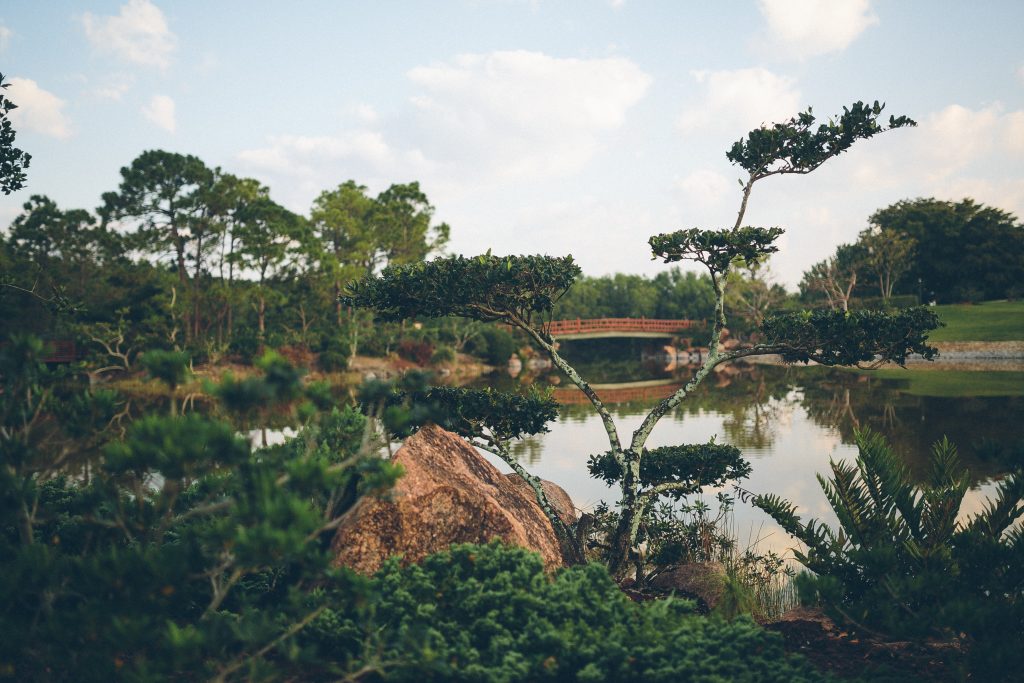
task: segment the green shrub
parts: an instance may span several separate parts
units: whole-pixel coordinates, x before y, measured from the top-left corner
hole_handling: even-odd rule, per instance
[[[453,363],[456,359],[456,352],[451,346],[443,345],[436,348],[431,358],[431,363],[436,364]]]
[[[334,372],[343,371],[348,368],[348,351],[347,344],[338,335],[325,335],[321,344],[317,363],[321,370],[328,372]]]
[[[396,560],[389,561],[374,577],[371,588],[376,598],[359,606],[354,599],[323,614],[305,633],[320,651],[331,653],[351,669],[378,669],[387,681],[623,681],[820,681],[824,677],[802,660],[785,656],[780,638],[743,617],[732,622],[694,615],[691,603],[672,599],[635,604],[619,590],[604,567],[595,564],[578,566],[548,575],[536,554],[494,543],[486,546],[460,545],[425,559],[421,564],[404,567]]]
[[[878,632],[900,638],[963,637],[968,650],[971,670],[983,680],[998,680],[1024,667],[1024,652],[1019,645],[1024,629],[1024,534],[1015,523],[1024,513],[1024,476],[1012,475],[1000,483],[997,499],[967,520],[957,521],[970,479],[959,466],[955,447],[944,439],[933,446],[931,479],[923,486],[913,484],[907,467],[892,453],[882,437],[865,430],[855,435],[859,452],[855,465],[832,462],[832,479],[818,478],[842,528],[834,530],[814,519],[803,524],[791,504],[773,495],[754,497],[753,502],[808,547],[795,557],[814,573],[797,577],[802,598],[821,602],[834,618],[861,632]]]
[[[351,408],[322,415],[286,445],[254,450],[233,425],[193,412],[179,416],[147,415],[123,418],[123,435],[110,418],[121,407],[106,394],[70,393],[38,360],[43,345],[37,340],[18,340],[0,348],[0,574],[0,678],[22,681],[307,680],[320,676],[322,659],[297,644],[296,635],[324,609],[331,595],[362,596],[359,577],[331,568],[330,542],[338,519],[364,494],[388,488],[399,472],[361,439],[367,419]],[[304,392],[297,372],[271,353],[259,362],[263,373],[218,392],[227,411],[250,410],[253,400],[285,410]]]
[[[471,352],[492,365],[501,366],[507,364],[509,358],[517,351],[518,346],[513,335],[506,329],[495,326],[486,326],[478,337],[471,341]]]

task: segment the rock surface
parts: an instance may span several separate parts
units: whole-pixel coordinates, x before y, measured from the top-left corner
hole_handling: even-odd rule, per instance
[[[541,479],[541,485],[542,489],[559,518],[567,525],[573,525],[578,518],[574,504],[566,491],[555,483]],[[535,500],[536,494],[526,481],[514,472],[504,475],[511,485],[518,490],[531,501]]]
[[[336,565],[349,567],[361,573],[373,573],[390,555],[401,554],[408,563],[417,562],[429,554],[446,549],[453,543],[485,543],[494,538],[538,552],[549,570],[564,565],[563,554],[553,528],[536,502],[532,490],[522,480],[511,481],[458,436],[429,424],[407,440],[392,459],[405,470],[387,499],[363,498],[337,530],[332,544]],[[545,489],[558,512],[575,510],[566,493],[555,485],[545,482]]]

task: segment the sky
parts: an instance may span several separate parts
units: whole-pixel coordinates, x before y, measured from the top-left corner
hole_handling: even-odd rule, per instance
[[[858,235],[874,211],[903,199],[934,197],[955,202],[967,197],[1024,216],[1024,2],[921,0],[766,0],[699,2],[625,0],[404,2],[123,0],[84,2],[5,0],[0,6],[0,71],[8,82],[18,146],[33,154],[27,189],[0,199],[0,226],[8,225],[31,194],[46,194],[65,208],[96,208],[103,192],[117,190],[120,169],[149,148],[192,154],[235,175],[255,177],[270,187],[272,198],[305,215],[318,194],[352,178],[377,193],[394,183],[418,181],[452,232],[449,253],[572,253],[588,276],[625,272],[653,274],[666,267],[651,259],[646,239],[653,234],[691,227],[731,228],[739,205],[741,171],[725,158],[727,148],[752,128],[793,116],[809,107],[824,119],[857,100],[883,101],[887,114],[907,114],[921,125],[876,136],[807,176],[772,177],[756,184],[745,223],[786,229],[770,267],[777,281],[793,290],[803,271]]]

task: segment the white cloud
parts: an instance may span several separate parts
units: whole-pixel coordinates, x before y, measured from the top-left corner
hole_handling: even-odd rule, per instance
[[[1004,141],[1008,149],[1024,157],[1024,111],[1021,110],[1005,115],[1006,125]]]
[[[373,106],[365,103],[359,103],[351,108],[351,112],[357,120],[365,124],[372,124],[377,122],[380,118],[378,113]]]
[[[522,179],[531,182],[578,171],[602,148],[603,137],[623,125],[627,111],[644,95],[652,79],[627,59],[560,59],[533,52],[497,52],[484,55],[461,55],[447,62],[414,68],[407,74],[416,91],[408,108],[383,117],[369,105],[359,104],[344,112],[354,126],[328,135],[279,135],[270,138],[265,146],[240,151],[237,158],[257,177],[275,187],[287,185],[289,196],[282,200],[295,208],[304,208],[318,192],[347,178],[356,178],[372,187],[418,179],[430,188],[430,197],[439,203],[443,198],[463,197],[502,186],[506,181]]]
[[[762,67],[744,69],[713,71],[693,71],[692,76],[705,88],[702,101],[685,109],[679,120],[680,129],[688,133],[707,128],[718,130],[742,131],[790,118],[801,110],[800,95],[794,79],[776,74]]]
[[[360,161],[380,168],[392,161],[394,154],[379,132],[360,130],[337,136],[309,136],[287,135],[271,137],[269,146],[241,151],[237,157],[256,171],[275,172],[300,176],[317,174],[317,169],[323,162],[340,161]]]
[[[768,47],[789,57],[802,58],[844,50],[866,29],[880,21],[872,10],[870,0],[759,0],[758,6],[767,23]]]
[[[10,88],[7,93],[9,97],[18,107],[11,112],[11,118],[18,127],[62,139],[71,136],[70,122],[63,111],[66,102],[52,93],[41,88],[34,80],[14,77],[9,80]]]
[[[676,186],[684,192],[688,203],[698,205],[703,208],[715,206],[721,202],[736,185],[720,173],[706,169],[702,169],[693,172],[675,182]]]
[[[163,12],[148,0],[129,0],[127,4],[121,6],[119,14],[115,16],[99,17],[86,12],[81,20],[87,37],[96,49],[114,53],[121,58],[134,63],[165,68],[170,65],[170,58],[176,46],[176,37],[170,30]]]
[[[601,146],[601,135],[621,127],[627,111],[643,97],[653,79],[627,58],[563,59],[525,50],[461,55],[448,62],[413,68],[407,75],[423,92],[412,99],[430,139],[435,143],[430,152],[463,165],[504,178],[552,176],[574,172],[587,163]]]
[[[13,35],[13,31],[4,25],[0,24],[0,52],[5,52],[10,43],[10,40]]]
[[[174,100],[170,97],[165,95],[156,95],[151,98],[149,103],[142,108],[142,112],[147,119],[162,129],[171,133],[175,132],[176,127],[175,104]]]
[[[134,79],[130,76],[121,74],[109,77],[104,79],[103,83],[93,90],[93,94],[102,99],[107,99],[115,101],[120,101],[123,95],[131,88],[134,83]]]

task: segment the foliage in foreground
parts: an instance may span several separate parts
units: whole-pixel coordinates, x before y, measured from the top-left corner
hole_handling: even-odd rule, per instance
[[[192,412],[179,416],[142,415],[120,430],[112,419],[120,401],[110,393],[90,394],[56,381],[38,360],[43,345],[36,339],[15,339],[0,350],[0,598],[0,675],[20,680],[247,680],[280,678],[308,671],[315,653],[297,647],[295,636],[323,610],[334,592],[358,593],[359,581],[347,572],[331,569],[329,545],[338,521],[361,495],[389,488],[398,472],[363,446],[365,417],[351,409],[323,413],[286,445],[254,451],[230,423]],[[271,362],[264,377],[233,384],[229,398],[236,401],[244,394],[267,397],[283,409],[285,395],[299,401],[311,391],[277,362]],[[158,367],[173,379],[185,371],[165,355]]]
[[[785,656],[781,639],[745,618],[730,621],[694,615],[691,603],[670,599],[635,604],[620,591],[604,567],[594,564],[571,567],[552,576],[545,573],[540,558],[531,552],[494,543],[486,546],[460,545],[425,559],[420,565],[404,567],[392,559],[372,579],[373,599],[361,605],[349,605],[326,611],[309,628],[305,637],[314,639],[320,649],[355,662],[361,662],[367,674],[377,671],[387,681],[645,681],[821,681],[823,676],[802,660]]]
[[[773,495],[754,496],[752,501],[808,547],[806,552],[795,552],[796,558],[818,576],[804,575],[799,581],[804,598],[822,602],[835,618],[860,631],[904,638],[965,636],[973,671],[991,680],[1021,669],[1024,659],[1019,640],[1024,634],[1024,534],[1017,522],[1024,514],[1024,477],[1019,473],[1001,481],[996,499],[965,521],[957,520],[969,483],[967,472],[959,467],[955,446],[944,439],[933,446],[931,479],[922,487],[914,486],[907,469],[879,435],[864,430],[856,435],[859,454],[855,464],[832,462],[832,478],[817,477],[841,526],[834,530],[814,519],[804,523],[795,513],[795,506]]]

